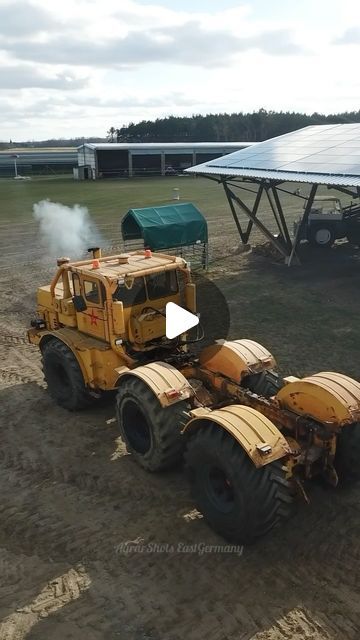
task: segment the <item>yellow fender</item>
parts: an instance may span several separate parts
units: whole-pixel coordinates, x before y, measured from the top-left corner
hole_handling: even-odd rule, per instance
[[[276,365],[275,360],[270,352],[261,345],[251,340],[244,339],[233,341],[219,341],[214,344],[207,347],[200,352],[200,362],[203,367],[215,373],[220,373],[235,382],[240,384],[241,379],[247,375],[261,372],[266,369],[273,369]]]
[[[165,407],[189,398],[195,394],[189,382],[176,368],[169,364],[162,362],[156,362],[141,366],[131,370],[120,373],[118,385],[120,387],[123,376],[135,376],[141,379],[153,392],[158,399],[161,405]]]
[[[198,409],[191,412],[193,419],[188,422],[184,429],[183,433],[190,433],[194,430],[214,423],[228,432],[242,447],[251,459],[257,469],[292,453],[290,447],[283,435],[270,420],[253,408],[241,405],[231,405],[220,409],[212,411],[208,409]]]
[[[84,378],[85,384],[95,389],[99,388],[107,390],[115,389],[116,381],[119,375],[119,357],[112,350],[109,344],[71,328],[64,328],[53,331],[43,331],[31,330],[27,333],[31,335],[31,342],[39,345],[41,350],[48,340],[55,339],[61,341],[71,350],[78,363]],[[108,371],[108,375],[103,374],[106,368]]]
[[[289,409],[298,414],[310,416],[322,423],[329,423],[339,426],[360,420],[360,383],[345,375],[333,372],[322,372],[302,379],[289,378],[289,382],[277,393],[276,397],[281,407]]]
[[[78,350],[79,342],[79,337],[81,340],[82,334],[70,328],[62,328],[55,331],[50,330],[46,331],[37,332],[39,349],[42,349],[47,342],[54,339],[64,343],[72,352],[77,360],[83,375],[85,381],[88,381],[88,369],[86,361],[83,356],[85,351]],[[29,335],[32,331],[33,334],[37,331],[33,329],[28,332]]]

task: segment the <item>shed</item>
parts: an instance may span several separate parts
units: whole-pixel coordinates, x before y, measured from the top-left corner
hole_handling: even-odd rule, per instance
[[[83,172],[83,178],[103,178],[117,177],[130,178],[141,175],[149,176],[182,174],[184,169],[200,162],[206,162],[237,150],[248,147],[255,143],[243,142],[215,142],[159,143],[113,143],[86,143],[78,147],[78,165],[88,170]]]
[[[207,223],[203,215],[193,203],[182,203],[160,206],[129,210],[122,220],[122,234],[124,242],[142,240],[145,247],[149,248],[155,251],[193,246],[203,246],[202,266],[207,267],[207,255],[208,233]]]

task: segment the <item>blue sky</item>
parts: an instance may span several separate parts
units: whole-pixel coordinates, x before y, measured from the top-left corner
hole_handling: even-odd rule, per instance
[[[280,110],[318,111],[327,113],[360,109],[360,81],[354,68],[360,52],[360,0],[280,0],[222,1],[202,0],[120,0],[62,0],[58,3],[50,3],[46,0],[0,0],[0,139],[36,139],[54,136],[104,135],[110,126],[118,127],[125,123],[170,115],[217,112],[252,111],[261,108]]]

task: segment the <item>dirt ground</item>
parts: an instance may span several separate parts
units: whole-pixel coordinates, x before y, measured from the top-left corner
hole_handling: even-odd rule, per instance
[[[360,635],[360,486],[332,489],[317,485],[312,488],[310,505],[300,505],[295,518],[285,527],[251,548],[229,553],[223,541],[209,529],[194,508],[184,475],[180,471],[150,476],[136,466],[119,439],[112,404],[78,414],[70,414],[53,405],[44,387],[38,352],[22,339],[34,309],[35,286],[48,281],[51,271],[39,257],[31,264],[21,257],[21,247],[37,239],[34,223],[2,224],[3,253],[0,274],[0,414],[1,432],[0,465],[1,486],[0,547],[0,640],[115,640],[304,640],[357,640]],[[209,274],[228,300],[231,318],[230,337],[251,337],[268,346],[279,359],[282,371],[296,374],[331,368],[360,378],[358,321],[360,302],[358,298],[359,260],[341,246],[315,268],[311,264],[290,273],[284,266],[252,254],[225,257],[235,242],[231,229],[225,239],[218,234],[212,248],[219,259]]]

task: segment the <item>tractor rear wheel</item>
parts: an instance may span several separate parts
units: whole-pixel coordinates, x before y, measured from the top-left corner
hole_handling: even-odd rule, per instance
[[[236,441],[222,429],[213,424],[199,429],[190,437],[185,455],[185,459],[189,474],[193,497],[198,508],[211,528],[230,542],[238,544],[251,544],[290,517],[293,511],[293,497],[290,485],[286,477],[280,460],[257,469],[246,453]]]
[[[339,436],[338,441],[336,455],[336,465],[340,475],[340,477],[359,480],[360,478],[360,423],[354,423],[354,424],[343,427]]]
[[[84,378],[79,365],[72,351],[62,342],[56,339],[52,339],[42,347],[42,361],[44,376],[50,394],[57,404],[70,411],[74,411],[83,409],[90,405],[94,400],[87,390],[85,385]]]
[[[271,370],[266,370],[256,374],[251,374],[243,378],[241,384],[252,392],[264,397],[269,398],[277,394],[277,393],[284,385],[283,379],[275,372]]]
[[[311,245],[315,247],[323,248],[327,248],[331,247],[334,243],[335,239],[335,235],[333,227],[324,223],[319,222],[311,225],[308,232],[308,240]]]
[[[127,450],[143,468],[151,472],[163,470],[176,466],[182,459],[184,447],[184,439],[180,432],[186,420],[185,414],[187,407],[185,400],[163,408],[157,398],[151,390],[141,379],[131,376],[122,381],[117,396],[117,417],[122,439],[126,445]]]

